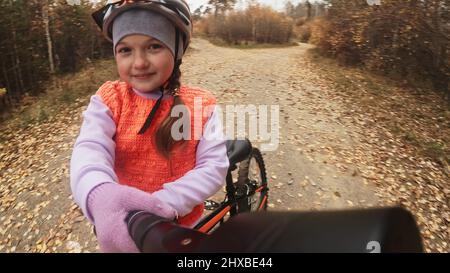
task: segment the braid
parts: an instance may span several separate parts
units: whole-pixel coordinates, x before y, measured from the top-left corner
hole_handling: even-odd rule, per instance
[[[176,96],[178,96],[178,92],[181,84],[180,83],[181,73],[180,69],[181,61],[177,61],[177,62],[175,65],[174,70],[168,81],[168,84],[166,88],[166,92],[168,92],[175,97]]]
[[[155,137],[157,150],[166,158],[170,158],[170,153],[174,146],[178,144],[182,145],[185,141],[184,139],[178,140],[174,140],[171,134],[171,130],[174,123],[180,118],[186,118],[184,117],[171,117],[171,113],[174,106],[179,105],[184,105],[184,103],[179,95],[181,72],[179,68],[181,61],[176,63],[174,70],[171,76],[165,89],[165,92],[167,92],[174,96],[174,101],[170,110],[167,116],[158,129]],[[186,129],[190,130],[190,128],[182,128],[182,130]]]

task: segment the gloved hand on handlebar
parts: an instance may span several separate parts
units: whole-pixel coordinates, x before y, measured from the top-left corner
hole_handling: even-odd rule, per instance
[[[94,221],[98,242],[102,252],[140,252],[129,235],[125,218],[130,211],[143,210],[168,219],[173,219],[177,216],[177,212],[169,205],[150,194],[135,188],[115,183],[105,183],[96,187],[89,193],[88,200],[88,209]]]

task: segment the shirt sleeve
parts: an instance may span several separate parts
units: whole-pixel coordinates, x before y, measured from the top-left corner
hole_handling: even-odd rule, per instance
[[[91,190],[102,183],[111,182],[117,183],[118,179],[114,171],[115,149],[115,144],[113,137],[116,131],[116,125],[112,118],[112,113],[108,107],[103,103],[101,97],[97,95],[93,95],[87,108],[83,113],[83,120],[79,135],[75,142],[70,163],[70,184],[72,193],[75,201],[80,207],[87,218],[92,222],[92,216],[88,213],[87,202],[88,196]]]
[[[197,205],[202,203],[221,189],[225,182],[229,164],[226,147],[226,141],[223,133],[221,120],[217,112],[217,105],[205,125],[203,135],[197,147],[195,168],[189,171],[182,177],[172,182],[163,184],[163,189],[153,193],[156,197],[172,206],[178,213],[178,215],[183,216],[189,213]]]

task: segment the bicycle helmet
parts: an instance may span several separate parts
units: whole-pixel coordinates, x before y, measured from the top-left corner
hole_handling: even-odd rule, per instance
[[[109,0],[106,5],[92,14],[93,19],[100,28],[103,34],[108,41],[112,42],[112,26],[115,18],[122,13],[130,9],[137,8],[148,9],[164,16],[173,23],[177,32],[177,41],[179,40],[178,34],[181,33],[183,41],[183,55],[189,45],[192,34],[192,20],[189,7],[184,0]],[[175,54],[175,61],[181,60],[182,56],[178,56],[179,54]],[[179,47],[175,46],[177,52]]]

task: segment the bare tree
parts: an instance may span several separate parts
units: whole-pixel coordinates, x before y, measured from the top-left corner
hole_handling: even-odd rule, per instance
[[[52,43],[49,26],[49,18],[48,13],[49,9],[49,5],[48,1],[44,1],[43,5],[42,6],[42,16],[44,24],[45,30],[45,34],[47,43],[48,53],[48,57],[50,69],[50,73],[54,75],[55,71],[53,57]]]

